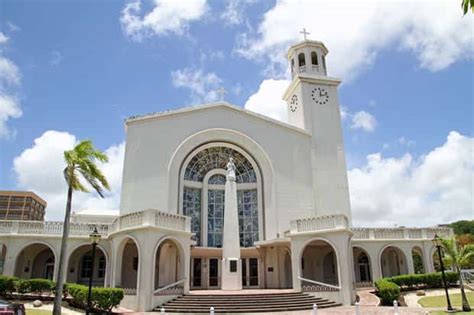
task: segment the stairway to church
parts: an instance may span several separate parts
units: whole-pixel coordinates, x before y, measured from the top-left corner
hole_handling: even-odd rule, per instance
[[[339,306],[342,304],[320,298],[317,298],[308,294],[299,292],[289,292],[287,293],[241,294],[235,295],[200,295],[202,294],[183,295],[156,308],[155,311],[159,311],[164,306],[166,313],[200,313],[209,314],[210,307],[214,307],[215,313],[247,313],[292,311],[305,310],[311,310],[315,302],[319,308],[325,308]]]

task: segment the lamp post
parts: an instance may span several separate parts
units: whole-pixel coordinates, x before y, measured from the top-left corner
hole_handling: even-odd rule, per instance
[[[448,312],[452,312],[454,311],[452,307],[448,291],[448,288],[445,275],[444,268],[441,251],[441,244],[439,236],[436,233],[433,240],[434,245],[437,249],[439,261],[441,269],[443,283],[445,291],[447,302],[447,310]]]
[[[87,304],[86,315],[90,314],[91,306],[92,285],[94,270],[95,258],[96,248],[98,243],[100,242],[101,236],[98,232],[96,227],[95,226],[93,231],[89,236],[90,241],[92,246],[91,269],[90,274],[87,300]]]

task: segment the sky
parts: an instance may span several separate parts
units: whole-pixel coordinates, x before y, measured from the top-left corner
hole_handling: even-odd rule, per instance
[[[285,55],[289,46],[302,40],[301,30],[306,27],[310,39],[323,41],[330,51],[327,57],[328,75],[342,79],[339,91],[354,226],[427,226],[473,218],[474,180],[473,96],[474,14],[462,15],[460,1],[446,0],[377,1],[303,0],[262,1],[252,0],[194,0],[70,1],[48,0],[42,1],[0,0],[0,190],[33,190],[48,201],[47,220],[63,220],[66,188],[62,173],[64,166],[62,154],[83,139],[90,139],[109,156],[110,162],[102,166],[112,189],[103,200],[92,194],[74,194],[73,211],[84,209],[118,209],[119,205],[125,135],[124,120],[130,116],[162,111],[219,100],[219,88],[225,88],[225,101],[286,122],[286,106],[281,97],[289,82],[289,70]]]

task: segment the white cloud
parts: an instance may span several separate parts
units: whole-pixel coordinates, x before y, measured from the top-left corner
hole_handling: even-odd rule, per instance
[[[135,0],[127,4],[122,11],[120,20],[124,33],[129,37],[135,40],[140,41],[144,38],[156,35],[165,35],[172,33],[180,35],[184,33],[189,26],[189,23],[198,20],[204,15],[207,10],[207,5],[206,0],[189,0],[185,1],[165,0],[154,0],[152,10],[142,15],[142,4],[141,0]]]
[[[310,38],[323,41],[329,49],[328,66],[330,73],[348,80],[355,77],[365,68],[371,65],[380,51],[389,47],[393,47],[413,53],[419,61],[421,67],[434,71],[442,70],[458,60],[472,59],[474,54],[473,33],[469,31],[473,29],[473,19],[469,16],[463,17],[459,4],[454,1],[428,1],[424,0],[386,1],[369,0],[361,1],[327,0],[316,1],[312,0],[282,0],[276,2],[275,6],[266,12],[256,34],[247,33],[241,34],[236,49],[238,53],[250,59],[258,58],[266,64],[270,63],[266,70],[267,73],[277,73],[284,76],[287,72],[287,63],[283,56],[290,45],[301,39],[299,32],[304,25],[311,33]]]
[[[18,118],[22,116],[22,111],[18,102],[14,97],[4,94],[0,91],[0,139],[10,138],[13,134],[11,129],[7,125],[7,120],[14,118]]]
[[[250,96],[246,102],[244,107],[249,110],[286,122],[287,120],[287,115],[286,102],[281,99],[286,89],[291,82],[287,80],[277,80],[269,79],[267,80],[263,80],[257,92]]]
[[[17,66],[10,60],[4,57],[0,56],[0,90],[4,90],[7,86],[19,85],[21,77],[20,72]]]
[[[56,50],[52,50],[50,54],[50,65],[53,66],[58,66],[62,61],[63,57],[62,53]]]
[[[46,213],[47,220],[63,220],[65,206],[66,202],[67,186],[62,173],[65,166],[63,155],[64,151],[72,149],[77,142],[76,136],[65,132],[48,130],[35,140],[31,148],[26,149],[18,156],[14,160],[14,170],[19,188],[34,191],[48,202]],[[100,209],[118,209],[119,203],[124,151],[124,143],[118,145],[109,147],[105,152],[109,158],[109,162],[100,166],[111,186],[111,191],[106,193],[106,199],[99,199],[94,191],[88,194],[77,192],[73,194],[73,211],[77,211],[85,208]]]
[[[345,121],[350,115],[349,111],[348,110],[345,106],[340,106],[340,111],[341,121]]]
[[[14,94],[14,89],[20,85],[21,79],[21,75],[17,66],[10,60],[0,55],[0,139],[9,139],[15,137],[15,131],[10,128],[7,124],[10,119],[18,118],[22,116],[22,112],[19,100]]]
[[[6,43],[9,39],[4,33],[0,31],[0,44],[2,44]]]
[[[360,111],[355,113],[352,117],[352,122],[351,129],[361,129],[365,131],[370,132],[374,131],[377,124],[375,117],[371,114],[365,111]]]
[[[257,2],[254,0],[230,0],[227,5],[225,9],[220,16],[221,20],[227,25],[236,25],[241,24],[244,20],[244,11],[248,5]]]
[[[220,100],[220,96],[217,90],[221,86],[222,82],[221,78],[214,73],[205,73],[202,69],[184,68],[171,72],[172,82],[175,87],[181,87],[189,89],[191,93],[191,102],[195,104],[212,102]]]
[[[423,156],[416,158],[409,154],[396,158],[384,158],[381,153],[372,154],[367,156],[367,164],[360,168],[354,168],[348,172],[353,217],[355,226],[392,226],[396,224],[409,226],[432,225],[451,222],[462,219],[473,219],[474,192],[473,188],[474,168],[474,138],[466,137],[454,131],[449,133],[446,143]]]

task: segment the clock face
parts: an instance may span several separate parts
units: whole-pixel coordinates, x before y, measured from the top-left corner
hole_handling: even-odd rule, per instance
[[[329,101],[329,97],[328,93],[324,88],[318,87],[312,90],[311,96],[314,102],[321,105],[325,104]]]
[[[295,112],[297,110],[298,104],[298,99],[297,95],[293,95],[290,100],[289,105],[290,110],[291,112]]]

